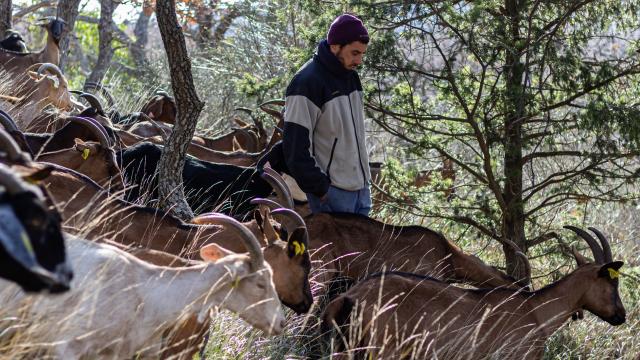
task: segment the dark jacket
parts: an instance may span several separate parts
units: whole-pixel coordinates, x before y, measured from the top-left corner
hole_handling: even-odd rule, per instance
[[[346,69],[332,52],[324,39],[319,45],[315,56],[301,68],[294,77],[286,90],[285,119],[283,142],[283,152],[286,164],[292,177],[296,180],[302,190],[320,197],[326,193],[330,185],[346,190],[355,191],[368,186],[370,179],[370,173],[365,141],[363,95],[361,83],[356,71]]]

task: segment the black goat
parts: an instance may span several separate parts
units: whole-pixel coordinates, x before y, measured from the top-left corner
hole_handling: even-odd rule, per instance
[[[274,190],[269,182],[265,181],[255,167],[243,167],[225,164],[213,163],[196,159],[192,157],[187,157],[182,175],[187,201],[196,214],[213,211],[234,215],[241,218],[248,214],[255,207],[248,202],[253,198],[258,197],[265,198]],[[147,191],[153,199],[158,199],[156,172],[163,146],[147,142],[142,142],[120,152],[118,156],[119,166],[124,171],[125,183],[130,187],[125,195],[128,201],[135,202]]]
[[[58,293],[68,290],[72,275],[71,268],[67,262],[63,235],[61,231],[61,217],[39,188],[24,182],[7,166],[0,164],[0,184],[4,187],[4,191],[0,193],[0,277],[7,279],[18,284],[27,292],[38,292],[46,290],[52,293]],[[38,174],[30,174],[31,177],[38,177]]]

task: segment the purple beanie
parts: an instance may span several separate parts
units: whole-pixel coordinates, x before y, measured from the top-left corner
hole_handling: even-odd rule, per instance
[[[355,41],[359,41],[366,44],[369,42],[369,35],[361,20],[354,15],[346,14],[342,14],[335,19],[330,26],[327,36],[327,41],[329,45],[345,45]]]

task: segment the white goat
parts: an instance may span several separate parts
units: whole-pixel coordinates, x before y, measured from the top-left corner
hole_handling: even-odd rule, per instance
[[[249,250],[251,256],[234,254],[214,244],[201,248],[201,257],[207,261],[190,267],[172,268],[151,265],[112,246],[90,242],[69,236],[67,253],[73,264],[75,276],[71,290],[63,295],[52,297],[27,297],[17,291],[4,291],[1,297],[4,311],[9,308],[13,311],[26,304],[21,310],[31,325],[20,334],[32,342],[37,340],[36,346],[50,348],[55,357],[61,359],[77,359],[82,357],[123,359],[138,355],[142,357],[157,357],[160,352],[162,333],[178,319],[189,314],[196,314],[204,320],[212,307],[219,306],[237,313],[246,321],[269,334],[282,333],[285,320],[272,280],[272,272],[268,264],[264,263],[258,242],[242,225],[220,214],[220,222],[232,224]]]

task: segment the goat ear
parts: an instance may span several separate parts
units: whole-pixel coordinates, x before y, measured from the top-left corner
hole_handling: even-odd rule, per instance
[[[242,128],[249,126],[249,124],[238,118],[235,118],[233,119],[236,124]]]
[[[43,168],[35,170],[30,173],[21,175],[22,179],[30,183],[37,183],[45,179],[50,176],[51,172],[55,169],[51,166],[47,166]]]
[[[204,260],[213,262],[218,260],[224,257],[235,254],[232,252],[214,243],[203,246],[200,251],[200,257]]]
[[[288,239],[288,256],[291,258],[295,256],[302,255],[307,251],[305,238],[306,234],[306,229],[303,227],[298,227],[291,233]]]
[[[598,273],[599,277],[604,277],[613,280],[618,278],[620,274],[618,271],[623,265],[624,263],[621,261],[614,261],[601,266]]]

